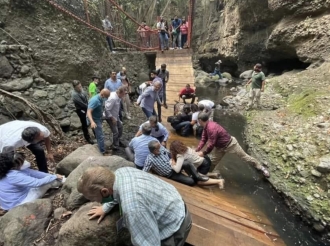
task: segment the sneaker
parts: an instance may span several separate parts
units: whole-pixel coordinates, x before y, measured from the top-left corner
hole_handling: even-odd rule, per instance
[[[268,170],[264,167],[263,166],[260,170],[264,176],[264,177],[269,178],[270,176],[270,174]]]

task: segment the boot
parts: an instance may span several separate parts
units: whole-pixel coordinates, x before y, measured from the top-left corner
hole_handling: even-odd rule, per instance
[[[204,182],[209,180],[209,177],[205,176],[201,176],[193,165],[192,163],[188,162],[184,162],[183,167],[182,167],[188,175],[189,175],[195,180],[198,182],[199,181]]]
[[[85,139],[88,143],[92,145],[95,144],[93,140],[88,136],[89,137],[85,137]]]

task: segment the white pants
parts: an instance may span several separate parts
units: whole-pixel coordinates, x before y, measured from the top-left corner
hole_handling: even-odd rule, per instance
[[[254,103],[254,99],[256,99],[257,108],[258,107],[260,107],[260,103],[261,91],[262,90],[258,89],[254,88],[256,89],[251,89],[249,93],[249,102],[248,107],[252,107]]]
[[[45,193],[51,188],[55,188],[60,186],[61,185],[61,181],[55,180],[54,181],[45,185],[35,188],[31,188],[28,193],[26,197],[19,205],[21,205],[25,203],[31,202],[44,196]]]

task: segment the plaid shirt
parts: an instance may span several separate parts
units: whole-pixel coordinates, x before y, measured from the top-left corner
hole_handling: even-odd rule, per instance
[[[148,173],[129,167],[125,167],[115,170],[115,180],[113,188],[113,195],[114,201],[103,205],[103,209],[107,214],[116,204],[120,203],[123,214],[125,226],[130,232],[133,245],[146,246],[151,246],[160,245],[162,240],[169,237],[178,231],[185,217],[185,208],[182,198],[175,187]]]
[[[172,173],[173,172],[170,164],[170,159],[169,152],[165,147],[161,146],[159,155],[156,155],[152,153],[149,154],[145,162],[144,166],[143,171],[148,172],[151,168],[159,175],[165,177],[169,177]]]

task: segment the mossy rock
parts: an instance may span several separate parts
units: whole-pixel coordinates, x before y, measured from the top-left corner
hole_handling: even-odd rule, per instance
[[[223,78],[227,78],[228,80],[232,80],[232,75],[231,74],[227,72],[223,72],[222,74]]]

